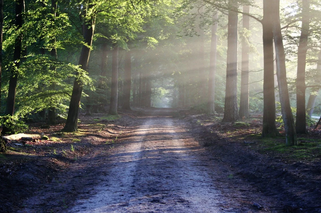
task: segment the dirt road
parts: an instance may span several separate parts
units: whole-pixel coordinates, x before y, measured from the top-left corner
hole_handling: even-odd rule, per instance
[[[228,202],[220,192],[216,189],[212,177],[216,175],[206,167],[208,167],[206,159],[201,160],[196,157],[200,148],[181,125],[181,122],[168,118],[156,118],[148,120],[138,129],[134,132],[127,145],[115,148],[110,156],[109,163],[102,169],[106,171],[106,175],[101,177],[101,183],[93,189],[97,194],[89,198],[80,196],[74,207],[69,210],[69,212],[236,212],[232,209],[225,209],[224,206]]]
[[[232,185],[229,184],[229,178],[233,178],[226,167],[219,165],[215,156],[211,156],[194,138],[183,121],[162,115],[163,116],[147,116],[136,120],[136,125],[122,138],[122,142],[105,149],[98,150],[92,156],[74,163],[69,172],[65,173],[40,190],[32,197],[25,201],[24,207],[20,212],[103,212],[199,212],[256,212],[268,212],[261,204],[265,205],[269,200],[261,196],[255,196],[255,200],[246,196],[253,193],[250,186],[242,183],[235,187],[235,179]],[[256,204],[257,200],[260,204]]]

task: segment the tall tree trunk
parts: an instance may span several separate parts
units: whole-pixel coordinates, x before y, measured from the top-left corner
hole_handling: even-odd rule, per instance
[[[108,45],[106,42],[102,44],[101,53],[101,64],[100,66],[101,70],[100,75],[105,77],[106,75],[107,77],[107,71],[105,70],[107,70],[106,66],[107,68],[108,54]]]
[[[51,107],[48,111],[48,122],[51,124],[55,124],[56,122],[56,109],[55,107]],[[58,4],[56,0],[52,0],[52,12],[55,19],[57,15],[57,12]],[[58,57],[57,54],[57,50],[55,46],[52,48],[51,52],[51,56],[55,59],[59,58]],[[54,90],[55,90],[56,85],[53,82],[51,85],[51,89]],[[52,42],[54,46],[57,40],[55,39],[54,38]],[[53,66],[50,68],[53,70],[57,69]]]
[[[215,80],[216,66],[217,42],[217,34],[216,36],[218,24],[217,23],[217,18],[218,16],[216,11],[215,14],[213,16],[213,23],[211,31],[211,41],[210,60],[209,78],[208,89],[208,113],[211,114],[215,114]]]
[[[283,40],[281,32],[280,19],[279,8],[280,4],[280,0],[271,0],[271,4],[273,5],[274,11],[274,15],[275,19],[273,29],[273,35],[275,47],[276,55],[276,62],[278,82],[280,100],[281,104],[281,109],[286,135],[286,145],[296,145],[297,143],[296,133],[294,123],[293,115],[291,110],[288,89],[287,80],[286,76],[285,53],[283,44]]]
[[[237,92],[237,31],[238,15],[235,11],[237,8],[237,1],[233,0],[229,0],[229,7],[233,8],[233,10],[229,10],[228,17],[228,38],[227,61],[226,84],[225,104],[224,111],[224,116],[223,121],[228,122],[233,122],[238,119],[238,115]]]
[[[0,0],[0,108],[2,104],[1,100],[2,94],[1,95],[2,79],[2,60],[3,60],[2,56],[2,52],[3,48],[2,49],[3,43],[2,45],[3,41],[3,9],[4,3],[3,5],[3,0]]]
[[[148,73],[148,78],[146,80],[146,88],[145,86],[146,90],[145,88],[146,93],[145,98],[145,106],[148,108],[152,107],[151,106],[151,79],[149,74]]]
[[[250,27],[249,16],[245,15],[243,15],[243,27],[244,33],[243,31],[242,48],[242,61],[241,82],[241,88],[240,105],[240,109],[239,114],[240,118],[246,117],[245,118],[249,117],[249,46],[248,41],[249,43],[249,37],[248,33],[250,29]],[[243,12],[247,14],[250,12],[250,7],[246,5],[244,6],[243,7]]]
[[[264,80],[263,91],[264,101],[263,120],[263,124],[262,137],[274,137],[278,135],[278,131],[277,130],[275,121],[276,115],[275,99],[274,80],[274,68],[273,45],[273,8],[271,4],[270,5],[270,0],[264,0],[264,4],[263,9],[264,13],[263,18],[263,40],[264,62]]]
[[[197,56],[198,58],[198,68],[197,66],[198,74],[198,80],[197,84],[199,85],[198,93],[198,97],[199,97],[198,103],[200,103],[204,106],[207,107],[208,102],[207,97],[208,87],[207,76],[208,76],[207,72],[207,68],[205,65],[205,35],[204,31],[201,26],[200,27],[202,20],[200,16],[199,20],[198,31],[199,35],[198,40],[198,47],[197,45],[198,52]],[[203,6],[199,11],[202,15],[204,12]],[[206,110],[206,108],[203,109]]]
[[[16,91],[18,76],[18,72],[15,70],[18,69],[20,65],[21,56],[22,52],[22,34],[21,34],[16,38],[15,42],[14,59],[14,67],[11,68],[11,74],[9,82],[9,88],[7,100],[6,112],[5,114],[13,115],[14,113],[15,103]],[[17,0],[16,3],[15,7],[16,15],[15,23],[17,28],[16,30],[18,30],[22,27],[23,23],[23,19],[22,14],[24,10],[25,6],[25,1],[23,0]]]
[[[307,109],[307,114],[311,117],[313,113],[314,109],[315,102],[319,92],[320,88],[312,88],[308,101],[306,111]],[[321,80],[321,49],[318,56],[317,67],[317,73],[314,79],[316,84],[320,84]]]
[[[76,78],[74,81],[73,89],[70,103],[69,108],[68,115],[65,127],[64,127],[63,131],[72,132],[77,130],[78,126],[78,119],[79,109],[81,98],[83,87],[83,85],[80,79]],[[95,17],[93,16],[92,15],[90,20],[86,21],[86,17],[84,17],[83,31],[83,35],[85,42],[86,45],[83,45],[79,60],[79,64],[82,69],[84,70],[88,70],[88,66],[90,57],[90,48],[92,45],[93,38],[94,34],[95,24]],[[86,10],[91,8],[90,7],[93,5],[89,5],[85,10],[85,15],[88,11]]]
[[[112,73],[111,88],[111,92],[110,107],[109,114],[113,115],[117,115],[118,113],[118,57],[119,47],[116,45],[113,46],[112,55]]]
[[[139,71],[139,77],[138,82],[139,80],[138,96],[138,106],[141,107],[143,106],[143,80],[142,73],[143,72]]]
[[[302,134],[306,133],[306,121],[305,98],[305,92],[306,88],[305,81],[306,59],[308,46],[309,24],[309,18],[310,0],[302,0],[302,6],[303,4],[302,13],[302,26],[300,39],[298,49],[298,55],[297,76],[297,80],[296,84],[297,94],[296,93],[297,101],[296,126],[296,132]]]
[[[131,110],[130,109],[131,90],[131,52],[129,51],[127,51],[125,57],[125,64],[124,71],[125,69],[124,82],[124,86],[123,103],[123,109]]]

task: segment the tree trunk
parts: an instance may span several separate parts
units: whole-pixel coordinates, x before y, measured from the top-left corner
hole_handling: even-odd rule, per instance
[[[3,60],[2,56],[3,36],[3,9],[4,3],[3,5],[3,0],[0,0],[0,54],[1,52],[0,57],[0,108],[2,104],[1,102],[1,98],[2,94],[1,95],[2,79],[2,60]]]
[[[229,10],[228,17],[228,38],[227,61],[226,84],[225,104],[223,121],[228,122],[235,122],[238,118],[237,92],[237,31],[238,15],[236,11]],[[233,0],[229,0],[229,7],[237,9],[235,5],[237,2]]]
[[[276,126],[275,120],[276,116],[275,117],[276,112],[275,101],[274,78],[274,68],[273,45],[273,25],[272,27],[273,21],[273,7],[271,7],[270,0],[264,0],[264,4],[263,8],[264,12],[263,20],[262,25],[263,23],[263,40],[264,62],[264,80],[263,91],[264,101],[263,120],[263,124],[262,137],[274,137],[278,135],[278,132]]]
[[[208,91],[208,113],[211,114],[215,114],[215,80],[216,66],[217,38],[217,34],[216,36],[218,24],[217,23],[217,13],[216,11],[213,17],[213,23],[211,31],[211,41],[210,60],[209,78]]]
[[[280,21],[279,8],[279,0],[271,0],[271,3],[274,7],[274,14],[275,20],[273,24],[273,35],[275,47],[276,55],[276,62],[278,82],[280,100],[281,104],[281,109],[286,135],[286,145],[296,145],[297,143],[296,133],[294,123],[293,115],[291,110],[289,97],[287,81],[286,74],[285,55],[282,36],[281,31]]]
[[[107,43],[103,43],[102,45],[101,52],[101,64],[100,66],[101,70],[100,75],[105,77],[106,75],[107,77],[107,72],[106,70],[108,58],[108,45]]]
[[[11,74],[9,82],[9,88],[7,100],[6,112],[5,114],[13,115],[14,114],[15,102],[16,91],[18,76],[18,72],[15,70],[19,68],[20,64],[22,49],[22,34],[19,34],[15,41],[14,60],[14,67],[11,68]],[[15,21],[17,29],[16,28],[17,31],[22,27],[23,23],[23,19],[22,14],[24,10],[25,6],[25,1],[23,0],[17,0],[15,5],[16,17]]]
[[[313,113],[314,109],[315,102],[318,95],[320,89],[318,88],[313,88],[310,94],[307,105],[307,114],[311,117]],[[321,49],[318,56],[317,67],[317,73],[315,78],[314,79],[316,84],[319,84],[321,80]]]
[[[78,119],[79,109],[81,98],[83,88],[83,84],[79,78],[76,78],[74,81],[73,89],[70,103],[69,108],[68,115],[65,127],[64,127],[63,131],[72,132],[77,130],[78,128]],[[86,45],[83,45],[79,60],[79,64],[82,69],[84,70],[88,70],[88,66],[90,57],[90,48],[92,45],[93,38],[94,34],[95,24],[95,17],[93,16],[92,15],[90,21],[85,21],[85,16],[84,19],[83,30],[83,34],[85,42]],[[85,11],[86,15],[87,11]]]
[[[145,95],[145,107],[150,108],[151,106],[151,80],[149,75],[148,73],[148,78],[146,79],[145,92],[146,92]]]
[[[248,41],[249,43],[249,37],[248,33],[250,29],[249,20],[249,16],[245,15],[243,15],[243,29],[244,29],[242,41],[242,61],[241,82],[241,88],[240,105],[240,109],[239,114],[240,118],[245,118],[249,117],[249,46]],[[248,14],[250,11],[250,7],[248,6],[243,6],[243,12]]]
[[[138,106],[141,107],[143,106],[143,82],[142,73],[140,70],[139,74],[139,78],[138,82],[139,81],[138,96],[138,104],[139,102]]]
[[[306,59],[308,46],[309,24],[309,16],[310,0],[302,0],[302,6],[303,4],[302,13],[302,26],[300,39],[298,49],[298,55],[297,76],[296,89],[297,89],[296,93],[297,101],[296,126],[296,132],[301,134],[305,134],[306,132],[306,121],[305,98],[305,92],[306,88],[305,81]]]
[[[198,103],[202,104],[202,108],[203,106],[205,111],[208,104],[207,96],[208,87],[207,76],[208,76],[207,72],[207,68],[205,65],[205,35],[204,31],[200,26],[202,21],[200,16],[199,20],[198,30],[198,34],[199,33],[197,49],[198,49],[197,57],[198,57],[198,64],[197,70],[198,76],[198,80],[197,84],[199,85],[198,93],[198,97],[199,97]],[[204,10],[202,6],[199,12],[200,12],[200,14],[204,13]]]
[[[51,124],[55,124],[56,122],[56,109],[55,107],[51,107],[48,111],[48,123]],[[55,19],[57,15],[57,11],[58,5],[56,1],[57,0],[52,0],[52,12]],[[55,59],[57,59],[57,51],[56,47],[52,47],[54,48],[51,51],[51,56]],[[53,82],[51,85],[51,89],[54,90],[55,90],[56,85]],[[56,42],[56,40],[54,38],[52,42],[54,46]],[[57,69],[53,66],[50,68],[53,70]]]
[[[116,45],[114,45],[112,52],[112,75],[111,88],[111,92],[110,107],[109,114],[113,115],[117,115],[118,113],[118,57],[119,47]]]
[[[125,57],[125,65],[124,69],[125,71],[124,82],[124,86],[123,103],[123,109],[131,110],[130,109],[131,90],[131,52],[129,51],[127,51]]]

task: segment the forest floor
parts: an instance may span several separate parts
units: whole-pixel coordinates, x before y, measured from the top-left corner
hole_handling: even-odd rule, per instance
[[[321,212],[321,130],[310,130],[308,135],[298,137],[300,144],[294,147],[286,147],[284,137],[263,140],[260,136],[262,125],[260,116],[234,123],[222,123],[220,118],[184,111],[150,109],[146,111],[122,111],[119,118],[98,114],[80,117],[79,131],[74,133],[60,132],[64,125],[47,126],[39,123],[31,125],[30,133],[44,133],[50,138],[24,144],[10,141],[8,153],[0,155],[0,201],[0,212],[243,212]]]

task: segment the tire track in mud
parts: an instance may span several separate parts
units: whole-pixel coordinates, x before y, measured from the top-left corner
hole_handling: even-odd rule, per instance
[[[83,199],[82,200],[80,195],[73,208],[69,209],[69,213],[76,212],[192,212],[239,212],[234,209],[229,208],[229,203],[234,202],[224,197],[219,190],[216,189],[213,181],[216,174],[213,170],[209,169],[209,163],[205,160],[200,160],[197,156],[200,148],[197,143],[183,127],[180,121],[174,120],[168,117],[162,118],[154,118],[144,123],[133,135],[129,144],[114,149],[109,161],[111,165],[106,165],[106,175],[101,178],[101,183],[92,190],[96,192],[92,197]]]

